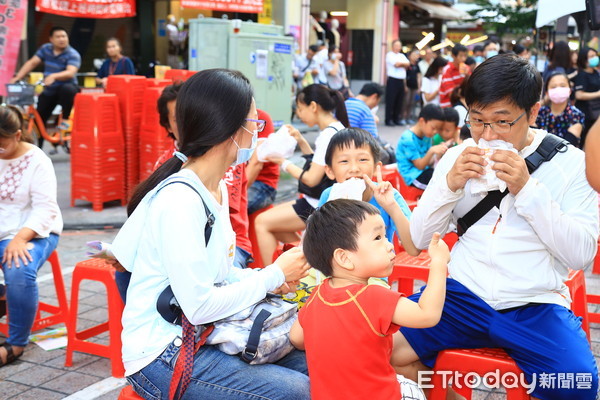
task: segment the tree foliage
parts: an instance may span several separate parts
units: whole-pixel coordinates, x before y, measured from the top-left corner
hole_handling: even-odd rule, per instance
[[[535,26],[535,22],[537,10],[537,0],[514,0],[510,1],[494,0],[475,0],[471,3],[478,7],[468,12],[473,16],[473,20],[483,20],[485,31],[493,31],[500,35],[507,33],[526,33],[532,30]]]

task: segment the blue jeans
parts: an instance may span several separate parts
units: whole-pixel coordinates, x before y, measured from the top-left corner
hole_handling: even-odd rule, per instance
[[[255,181],[248,189],[248,214],[251,214],[274,203],[276,195],[276,189],[264,183],[259,181]]]
[[[236,249],[234,257],[234,261],[233,265],[238,268],[243,269],[247,267],[250,263],[254,261],[251,254],[249,253],[245,250],[240,247],[236,246]]]
[[[241,400],[310,400],[309,380],[304,352],[294,351],[275,364],[249,365],[236,356],[227,355],[213,346],[204,345],[196,354],[190,384],[182,399]],[[136,392],[144,398],[153,400],[168,399],[170,383],[179,348],[172,342],[160,356],[140,371],[127,377]]]
[[[115,271],[115,280],[119,293],[124,304],[126,303],[126,295],[129,284],[131,277],[131,272],[127,271],[123,272]]]
[[[10,345],[25,346],[29,343],[28,337],[33,324],[38,306],[38,287],[36,281],[38,271],[52,253],[57,247],[59,236],[51,233],[48,238],[33,239],[29,242],[33,244],[33,249],[28,250],[34,260],[23,266],[22,261],[18,261],[18,266],[14,265],[9,268],[7,263],[2,265],[6,287],[6,296],[9,316],[9,337],[7,341]],[[5,250],[11,239],[0,241],[0,255],[4,254]]]

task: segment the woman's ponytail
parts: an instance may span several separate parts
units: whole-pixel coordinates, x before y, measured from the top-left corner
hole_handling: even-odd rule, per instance
[[[346,127],[350,127],[350,125],[347,113],[347,109],[346,109],[344,97],[340,91],[329,89],[335,105],[335,115],[336,119],[342,123]]]

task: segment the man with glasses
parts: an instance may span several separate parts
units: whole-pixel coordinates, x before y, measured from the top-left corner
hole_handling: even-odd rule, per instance
[[[434,232],[445,232],[487,195],[471,192],[473,180],[482,176],[488,162],[498,178],[506,183],[509,194],[466,230],[452,251],[444,312],[438,325],[429,329],[402,328],[396,335],[392,362],[404,376],[417,380],[417,371],[433,367],[439,351],[451,348],[504,348],[523,371],[526,381],[534,387],[532,397],[542,399],[595,399],[598,387],[598,370],[580,321],[570,310],[569,292],[564,283],[571,269],[582,269],[590,265],[595,254],[599,229],[597,196],[585,179],[584,153],[571,146],[564,147],[550,160],[543,163],[530,175],[524,158],[534,153],[548,132],[531,128],[540,109],[541,76],[528,61],[513,55],[507,54],[491,58],[475,69],[465,94],[469,113],[467,121],[473,138],[447,151],[435,170],[433,177],[411,218],[411,235],[417,247],[425,249]],[[480,139],[505,141],[517,151],[497,150],[486,160],[483,150],[476,146]],[[560,381],[561,376],[573,378],[567,385]],[[546,384],[543,377],[550,377],[553,383]],[[416,302],[421,294],[411,296]]]

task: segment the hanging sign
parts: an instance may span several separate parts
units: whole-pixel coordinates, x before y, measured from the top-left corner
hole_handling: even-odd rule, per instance
[[[190,8],[212,10],[217,11],[232,12],[255,13],[261,13],[263,10],[263,0],[181,0],[180,5],[185,8]]]
[[[69,17],[96,18],[106,19],[115,18],[134,17],[136,14],[136,0],[36,0],[36,11],[59,15]]]

